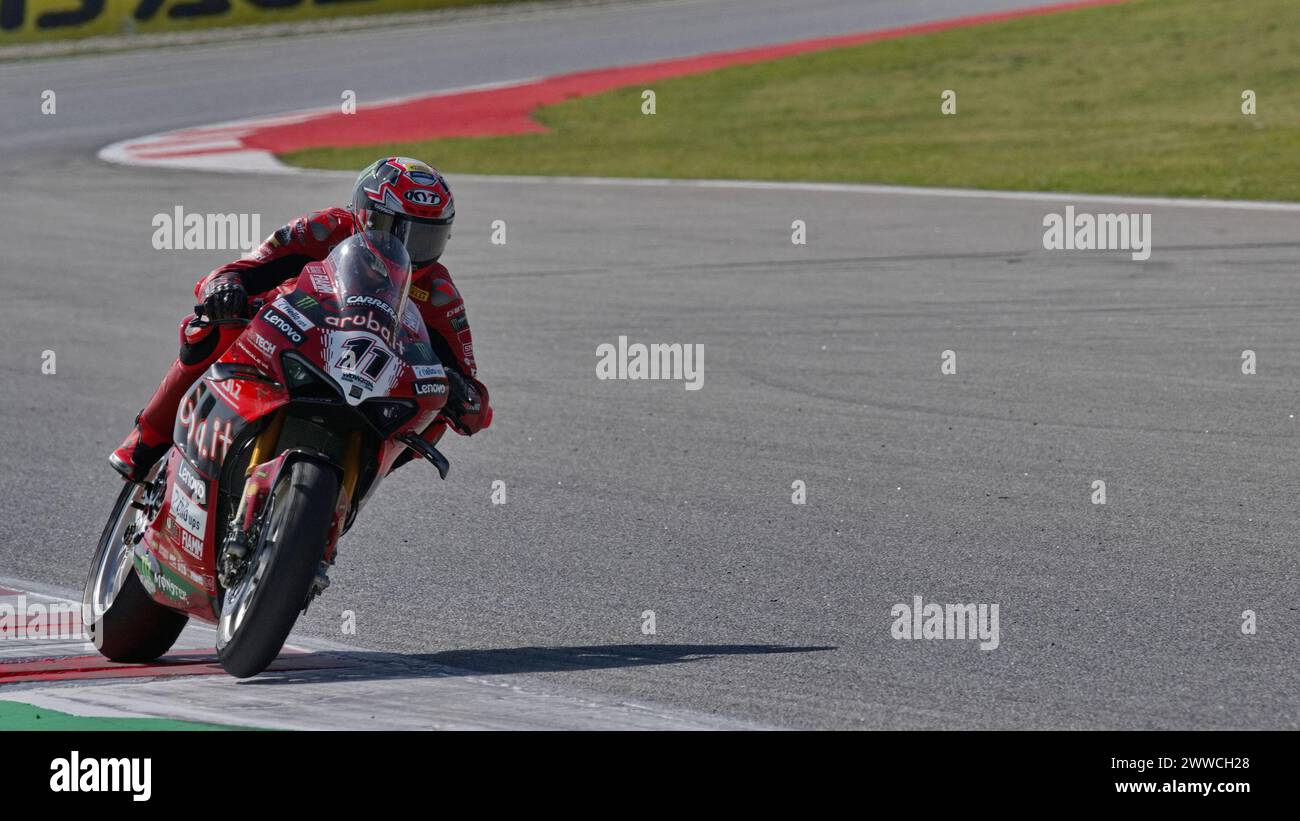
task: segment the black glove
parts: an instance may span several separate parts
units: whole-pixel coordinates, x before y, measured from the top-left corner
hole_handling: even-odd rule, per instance
[[[468,434],[468,427],[462,420],[463,416],[474,417],[482,411],[482,397],[473,383],[463,377],[453,368],[447,367],[445,370],[449,384],[449,397],[443,409],[443,413],[458,433]]]
[[[449,384],[449,393],[446,406],[462,406],[468,399],[472,388],[458,372],[452,366],[443,368]]]
[[[215,280],[207,285],[203,292],[203,312],[211,320],[222,320],[247,317],[248,309],[248,298],[245,288],[239,282],[230,280]]]

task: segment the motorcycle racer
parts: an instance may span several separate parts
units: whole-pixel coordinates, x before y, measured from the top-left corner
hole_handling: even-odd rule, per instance
[[[454,197],[444,178],[431,166],[407,157],[388,157],[377,161],[358,175],[349,209],[333,207],[299,217],[274,232],[252,255],[223,265],[199,281],[194,290],[204,314],[210,321],[248,317],[250,300],[269,297],[284,282],[299,275],[306,263],[322,260],[343,240],[359,231],[379,231],[392,234],[404,244],[415,268],[409,296],[425,323],[436,354],[446,368],[452,391],[443,413],[423,434],[431,440],[447,425],[461,435],[471,435],[489,426],[493,415],[487,388],[478,380],[472,337],[462,299],[447,268],[439,262],[455,216]],[[191,386],[237,337],[215,324],[198,322],[191,313],[180,324],[180,352],[124,442],[109,457],[110,464],[130,481],[139,481],[169,447],[177,408]]]

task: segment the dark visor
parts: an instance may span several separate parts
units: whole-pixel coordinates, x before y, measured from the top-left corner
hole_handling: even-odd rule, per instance
[[[368,224],[360,227],[366,230],[373,230],[391,234],[403,243],[414,265],[419,267],[438,259],[444,251],[449,236],[450,224],[443,222],[421,220],[404,215],[389,213],[372,208],[369,212]]]

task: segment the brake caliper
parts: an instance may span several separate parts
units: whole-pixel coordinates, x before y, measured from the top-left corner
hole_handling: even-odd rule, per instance
[[[167,472],[165,465],[153,480],[146,483],[139,499],[130,502],[130,506],[136,510],[133,520],[124,530],[123,538],[126,543],[132,546],[137,545],[161,510],[166,491]]]
[[[246,566],[249,553],[249,542],[248,535],[232,526],[230,535],[223,546],[219,561],[218,574],[220,583],[223,588],[229,590],[238,582]]]
[[[218,567],[219,580],[223,588],[230,589],[241,577],[252,551],[252,546],[256,544],[260,527],[260,515],[270,494],[271,475],[269,471],[260,468],[254,470],[247,480],[237,508],[232,516],[227,530],[228,534],[219,556]]]

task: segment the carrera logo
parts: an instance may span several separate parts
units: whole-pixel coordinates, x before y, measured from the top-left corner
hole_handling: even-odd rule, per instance
[[[305,337],[286,319],[274,311],[268,310],[263,315],[263,319],[270,325],[280,331],[283,335],[296,344],[301,343]]]
[[[442,201],[440,196],[432,192],[419,189],[409,191],[404,194],[404,199],[416,204],[425,205],[439,205]]]
[[[348,305],[361,305],[378,308],[386,313],[391,317],[396,318],[396,313],[395,309],[384,301],[371,296],[361,295],[347,297],[346,301]]]
[[[206,485],[203,480],[192,471],[186,461],[180,460],[177,476],[177,481],[187,490],[189,495],[198,506],[206,506]]]

